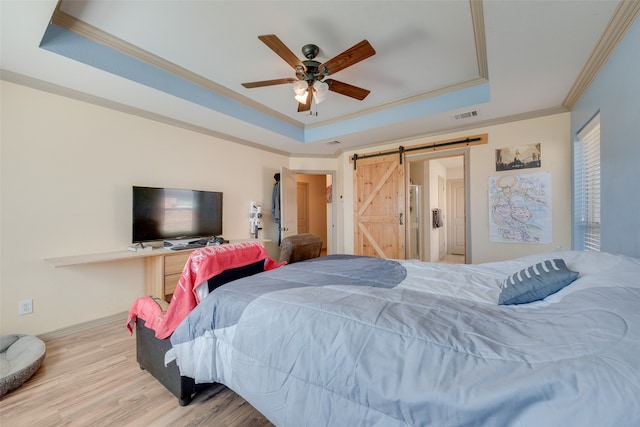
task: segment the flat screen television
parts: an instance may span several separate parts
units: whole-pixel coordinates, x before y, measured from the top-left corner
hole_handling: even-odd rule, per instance
[[[202,191],[182,189],[145,187],[133,186],[132,197],[132,242],[136,243],[163,240],[198,238],[209,238],[222,235],[223,192]]]

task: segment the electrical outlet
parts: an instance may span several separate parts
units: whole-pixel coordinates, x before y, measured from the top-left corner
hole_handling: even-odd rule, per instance
[[[33,313],[33,300],[31,299],[27,299],[25,300],[19,301],[19,306],[18,311],[19,315],[24,315]]]

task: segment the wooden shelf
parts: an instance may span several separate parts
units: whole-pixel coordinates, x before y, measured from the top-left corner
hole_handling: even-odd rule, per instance
[[[158,248],[150,251],[142,251],[138,252],[128,251],[118,251],[70,256],[51,258],[44,259],[52,267],[56,268],[79,265],[117,261],[141,258],[164,255],[177,252],[162,248]]]
[[[135,252],[126,250],[124,251],[117,251],[69,256],[49,258],[44,259],[49,265],[55,268],[88,264],[109,262],[160,256],[179,253],[189,253],[195,249],[190,249],[177,251],[161,248],[153,249],[150,251],[145,251]],[[232,243],[255,240],[256,239],[237,239],[229,241]],[[270,240],[259,239],[260,243],[269,242]]]
[[[51,258],[44,259],[48,264],[55,268],[136,259],[144,259],[144,289],[145,295],[153,295],[164,299],[169,302],[177,284],[185,264],[191,253],[198,248],[181,250],[176,251],[163,248],[158,248],[150,250],[135,252],[127,250]],[[238,239],[229,241],[235,243],[257,240],[255,239]],[[270,241],[259,239],[261,243]]]

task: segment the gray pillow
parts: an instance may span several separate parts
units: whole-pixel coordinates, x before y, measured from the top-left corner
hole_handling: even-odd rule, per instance
[[[498,304],[502,305],[519,304],[524,304],[543,299],[548,296],[560,290],[578,278],[578,273],[568,269],[562,259],[553,259],[544,261],[526,268],[510,276],[504,280],[499,298]]]

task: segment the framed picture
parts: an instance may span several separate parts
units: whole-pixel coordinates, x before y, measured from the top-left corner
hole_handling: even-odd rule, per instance
[[[520,169],[541,167],[541,150],[540,143],[533,144],[496,149],[496,171],[515,170]]]

